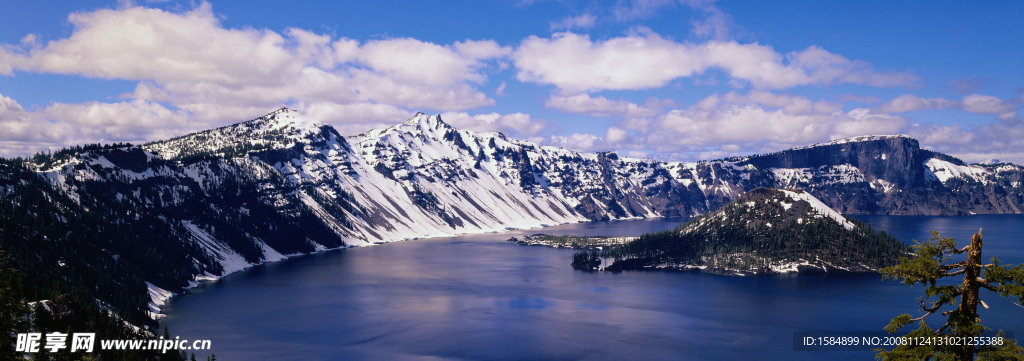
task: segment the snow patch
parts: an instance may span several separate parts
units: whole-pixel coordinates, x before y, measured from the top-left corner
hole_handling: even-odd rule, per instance
[[[868,184],[873,189],[879,190],[884,193],[888,193],[895,188],[894,184],[883,179],[875,179]]]
[[[148,293],[150,300],[148,307],[147,313],[152,319],[157,320],[165,317],[165,315],[160,313],[160,309],[175,293],[163,289],[152,284],[153,283],[146,282]]]
[[[961,166],[936,158],[930,158],[924,164],[934,177],[944,184],[950,179],[955,178],[959,178],[970,181],[972,180],[987,184],[986,176],[990,173],[984,168],[979,166],[967,165]]]
[[[808,202],[816,212],[820,215],[831,218],[842,225],[848,230],[852,230],[854,227],[853,223],[831,208],[815,197],[806,192],[798,192],[787,190],[781,190],[790,198],[796,200],[802,200]]]
[[[824,146],[828,146],[862,142],[879,140],[905,138],[911,139],[908,135],[900,134],[895,135],[867,135],[836,139],[826,143],[820,143],[807,146],[792,148],[793,150],[806,149]]]
[[[216,240],[208,233],[190,221],[182,221],[182,223],[190,232],[194,236],[194,240],[202,247],[219,260],[225,274],[232,273],[253,266],[248,262],[239,254],[227,246]]]

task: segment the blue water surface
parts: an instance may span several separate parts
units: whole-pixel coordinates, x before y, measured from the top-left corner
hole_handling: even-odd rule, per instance
[[[871,351],[793,351],[793,331],[880,331],[893,317],[903,313],[919,314],[916,301],[925,289],[882,280],[878,274],[734,277],[682,272],[653,272],[593,273],[574,271],[569,265],[573,250],[518,246],[505,239],[537,230],[420,240],[316,254],[252,268],[176,297],[165,310],[171,333],[184,339],[212,339],[213,351],[220,360],[278,359],[331,360],[598,360],[621,359],[666,360],[874,360]],[[989,215],[962,217],[870,216],[857,217],[906,241],[929,238],[933,229],[964,243],[974,231],[984,227],[985,259],[997,254],[1004,263],[1024,263],[1024,215]],[[646,220],[563,225],[542,230],[550,234],[633,235],[676,227],[680,220]],[[1024,310],[992,294],[982,297],[992,308],[981,313],[983,324],[1024,334]]]

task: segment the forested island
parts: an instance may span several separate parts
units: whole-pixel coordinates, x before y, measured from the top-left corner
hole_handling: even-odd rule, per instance
[[[546,246],[556,248],[591,249],[599,250],[606,247],[622,245],[636,240],[639,237],[617,237],[597,236],[555,235],[540,233],[522,236],[522,238],[514,237],[509,238],[508,241],[521,245],[534,246]]]
[[[697,270],[706,272],[735,275],[784,273],[859,272],[874,272],[881,268],[895,264],[910,251],[908,246],[884,231],[876,231],[864,223],[843,217],[806,192],[762,188],[751,191],[711,213],[693,218],[673,230],[641,235],[635,240],[619,245],[607,244],[603,247],[580,250],[574,254],[572,264],[575,269],[614,271],[662,269],[673,270]]]

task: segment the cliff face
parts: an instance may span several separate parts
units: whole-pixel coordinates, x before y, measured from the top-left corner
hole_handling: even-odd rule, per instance
[[[995,213],[1021,213],[1024,208],[1024,195],[1021,188],[1022,167],[1013,164],[968,165],[956,158],[920,148],[917,140],[903,136],[866,136],[847,139],[819,145],[788,150],[772,154],[753,156],[739,162],[770,170],[774,174],[775,186],[806,189],[829,205],[844,213],[861,214],[924,215],[957,215]]]
[[[847,165],[857,169],[867,181],[881,179],[896,185],[907,186],[920,182],[924,176],[921,166],[930,152],[921,150],[917,140],[903,136],[873,137],[856,137],[848,140],[807,147],[788,150],[769,155],[754,156],[741,163],[752,164],[760,168],[819,168],[825,166],[838,166]]]

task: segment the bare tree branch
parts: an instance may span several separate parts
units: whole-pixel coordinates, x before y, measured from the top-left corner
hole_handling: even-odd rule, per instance
[[[981,277],[977,277],[976,280],[979,284],[982,287],[988,290],[996,293],[1000,292],[998,288],[994,287],[989,281]]]
[[[912,318],[910,321],[914,322],[922,320],[927,317],[934,313],[936,311],[928,311],[927,313],[921,316],[916,318]]]
[[[966,270],[964,269],[960,269],[960,270],[953,272],[949,272],[945,273],[945,276],[953,276],[962,274],[966,272]]]

